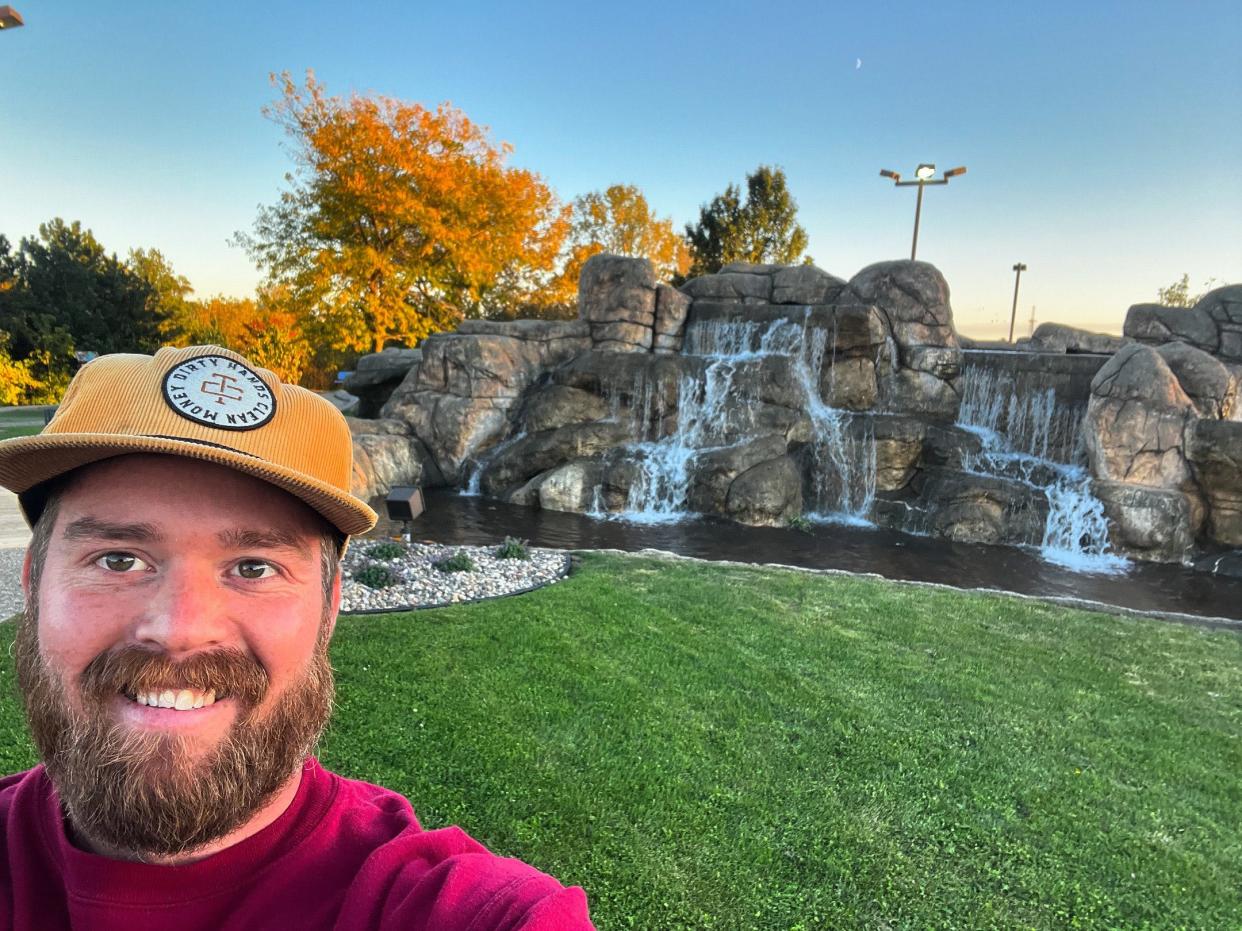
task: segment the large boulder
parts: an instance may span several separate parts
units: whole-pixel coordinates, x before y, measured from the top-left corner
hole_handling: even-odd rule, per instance
[[[481,488],[486,495],[500,497],[523,485],[535,476],[574,459],[587,458],[601,454],[630,440],[627,425],[606,421],[586,424],[573,424],[524,436],[503,446],[485,465],[481,477]]]
[[[1095,376],[1084,422],[1084,438],[1092,475],[1099,479],[1166,488],[1187,489],[1194,483],[1184,455],[1184,430],[1196,413],[1194,403],[1186,393],[1162,354],[1148,346],[1133,343],[1119,351]]]
[[[700,513],[728,514],[727,498],[730,487],[738,476],[759,464],[783,456],[787,447],[786,438],[780,435],[769,435],[755,438],[729,447],[706,450],[697,455],[692,463],[689,488],[687,496],[690,509]]]
[[[876,475],[875,488],[877,492],[892,492],[906,487],[915,474],[923,454],[925,439],[929,429],[928,425],[914,418],[897,416],[877,415],[872,422]]]
[[[929,419],[950,422],[956,419],[961,400],[958,388],[961,366],[961,351],[954,328],[947,283],[937,269],[928,263],[912,261],[890,261],[868,266],[854,276],[837,300],[837,307],[873,307],[882,316],[897,353],[878,372],[878,388],[881,408],[888,411],[915,414]]]
[[[1047,503],[1043,493],[1022,481],[943,469],[929,469],[919,474],[915,482],[923,510],[920,530],[959,542],[1019,545],[1033,545],[1041,542],[1047,517]]]
[[[388,398],[403,381],[411,370],[420,365],[421,351],[414,349],[390,347],[380,352],[362,356],[356,362],[354,371],[341,386],[360,400],[354,412],[360,418],[375,418]]]
[[[401,421],[348,418],[353,442],[353,471],[351,479],[351,493],[365,500],[384,495],[395,485],[410,485],[431,486],[443,484],[443,480],[428,450],[418,439],[410,435],[408,426]]]
[[[597,348],[621,352],[647,352],[652,348],[656,313],[657,283],[653,266],[648,259],[600,253],[587,260],[579,277],[579,317],[590,325],[592,342]]]
[[[802,475],[796,463],[790,456],[786,455],[753,466],[736,477],[729,486],[724,503],[724,514],[741,523],[759,526],[782,526],[802,512]]]
[[[690,279],[681,286],[681,290],[695,301],[704,300],[722,302],[750,303],[769,304],[772,296],[772,278],[770,272],[753,273],[749,271],[730,271],[731,266],[726,266],[721,272]],[[777,266],[750,266],[756,268],[774,268]]]
[[[425,443],[447,484],[464,483],[467,476],[466,464],[497,444],[508,430],[511,399],[461,397],[433,391],[415,393],[406,414],[406,419],[413,433]]]
[[[1242,285],[1231,285],[1216,289],[1204,295],[1195,306],[1195,312],[1204,314],[1215,323],[1218,335],[1218,347],[1216,352],[1222,359],[1232,362],[1242,362]]]
[[[454,333],[435,334],[423,342],[421,363],[409,374],[383,408],[385,416],[404,420],[429,449],[445,479],[452,484],[464,479],[463,465],[500,441],[509,429],[509,414],[527,389],[546,371],[590,348],[589,329],[581,322],[524,320],[520,321],[467,321]]]
[[[570,424],[591,422],[605,417],[609,412],[609,404],[599,396],[583,390],[562,385],[551,384],[532,391],[526,400],[520,420],[524,432],[531,433],[557,429]]]
[[[1130,342],[1129,338],[1091,332],[1052,322],[1040,323],[1030,338],[1030,348],[1038,352],[1069,353],[1112,354]]]
[[[1219,349],[1219,336],[1215,323],[1207,312],[1194,309],[1169,307],[1157,304],[1146,303],[1133,305],[1128,309],[1123,327],[1124,335],[1144,344],[1159,345],[1174,341],[1182,341],[1213,354]]]
[[[1113,548],[1125,555],[1149,561],[1183,562],[1191,551],[1202,512],[1198,502],[1176,489],[1097,479],[1091,483],[1092,494],[1101,501],[1109,526],[1109,539]]]
[[[1242,423],[1236,422],[1204,419],[1196,421],[1188,431],[1186,453],[1208,507],[1206,531],[1211,541],[1227,546],[1242,547]]]
[[[656,305],[653,348],[654,352],[679,352],[682,348],[684,332],[691,301],[690,297],[667,284],[658,284],[656,291]]]
[[[960,348],[955,333],[947,283],[935,266],[925,262],[900,260],[877,263],[863,269],[850,280],[846,293],[838,300],[839,304],[854,302],[877,307],[887,320],[890,332],[900,347],[934,346]]]
[[[773,275],[771,303],[781,305],[811,305],[830,304],[835,301],[846,286],[846,282],[812,265],[780,266]]]
[[[1193,404],[1198,417],[1222,420],[1234,419],[1235,414],[1242,414],[1238,409],[1238,373],[1207,353],[1183,342],[1173,342],[1161,346],[1156,350],[1164,360]]]

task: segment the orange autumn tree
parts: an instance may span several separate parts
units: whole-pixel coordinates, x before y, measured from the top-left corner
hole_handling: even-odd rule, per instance
[[[568,213],[536,173],[505,165],[511,146],[492,144],[485,130],[445,102],[431,111],[418,104],[381,96],[330,97],[309,71],[304,88],[285,73],[272,79],[282,94],[264,113],[284,128],[292,141],[296,171],[286,176],[288,187],[275,205],[261,208],[252,233],[235,237],[267,273],[267,283],[288,293],[288,306],[298,309],[313,343],[338,351],[380,351],[389,341],[411,345],[431,333],[452,328],[464,316],[495,316],[510,306],[531,300],[550,280],[568,225]]]
[[[314,355],[298,316],[287,308],[287,296],[278,290],[268,289],[259,291],[257,298],[235,298],[217,295],[202,301],[186,301],[176,319],[177,331],[168,335],[169,342],[174,345],[213,344],[234,350],[258,365],[273,371],[286,383],[297,384],[306,380],[304,376],[311,374],[316,387],[329,387],[331,380],[329,373],[309,372]]]
[[[576,198],[573,203],[573,219],[561,270],[550,289],[556,301],[573,304],[576,299],[578,280],[582,267],[590,257],[601,252],[647,258],[653,263],[658,280],[667,281],[686,274],[690,267],[691,257],[687,243],[674,229],[671,218],[660,219],[651,208],[641,190],[636,186],[615,184],[602,191],[595,191]]]

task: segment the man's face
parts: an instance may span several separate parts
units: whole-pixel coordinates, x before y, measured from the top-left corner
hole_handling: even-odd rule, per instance
[[[326,724],[333,687],[325,653],[340,587],[326,606],[320,561],[323,526],[307,506],[272,486],[223,467],[171,457],[124,456],[82,469],[62,492],[43,565],[17,644],[16,657],[31,730],[76,828],[93,840],[140,855],[171,855],[201,846],[239,827],[292,776]]]

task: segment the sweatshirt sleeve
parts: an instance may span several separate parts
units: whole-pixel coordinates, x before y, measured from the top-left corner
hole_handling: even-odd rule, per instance
[[[385,883],[368,882],[369,894],[354,897],[355,907],[365,901],[369,907],[347,909],[337,928],[413,931],[595,931],[588,915],[587,897],[581,887],[564,887],[555,879],[518,860],[496,856],[455,828],[422,833],[417,849],[404,849],[400,867],[390,862]]]

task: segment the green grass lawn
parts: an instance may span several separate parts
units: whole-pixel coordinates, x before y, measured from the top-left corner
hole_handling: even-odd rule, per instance
[[[42,422],[35,424],[17,424],[11,425],[0,422],[0,440],[23,436],[38,434],[42,428]]]
[[[478,605],[401,615],[341,619],[332,650],[339,681],[339,711],[320,754],[327,766],[407,793],[426,827],[457,823],[498,852],[519,856],[587,891],[600,929],[1023,928],[1242,928],[1242,640],[1237,635],[1070,610],[1021,600],[795,572],[589,555],[573,578],[530,595]],[[0,661],[0,770],[11,771],[33,763],[11,687],[11,660]],[[0,629],[0,658],[12,635]]]

